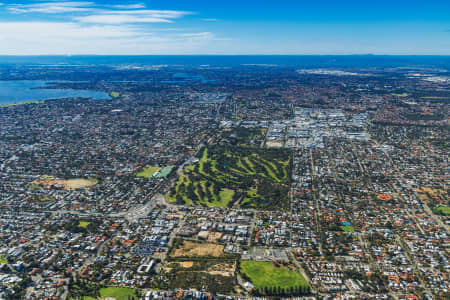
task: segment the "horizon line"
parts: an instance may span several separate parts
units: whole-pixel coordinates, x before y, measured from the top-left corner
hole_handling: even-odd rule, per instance
[[[450,53],[448,54],[382,54],[363,53],[359,54],[0,54],[0,57],[28,57],[51,56],[72,57],[75,56],[439,56],[450,57]]]

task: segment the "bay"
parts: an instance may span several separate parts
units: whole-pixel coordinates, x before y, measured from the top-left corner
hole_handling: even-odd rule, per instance
[[[110,96],[104,92],[85,90],[61,89],[45,88],[49,82],[38,80],[22,80],[18,81],[0,81],[0,105],[39,101],[52,99],[71,98],[79,97],[83,98],[104,99],[110,99]]]

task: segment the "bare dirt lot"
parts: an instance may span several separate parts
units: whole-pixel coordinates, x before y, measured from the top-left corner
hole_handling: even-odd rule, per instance
[[[194,264],[194,262],[192,261],[186,261],[182,262],[179,262],[180,266],[184,268],[191,268]]]
[[[97,181],[93,179],[92,180],[88,179],[71,179],[67,180],[47,179],[39,179],[32,182],[35,184],[43,186],[45,188],[58,187],[62,188],[66,190],[76,190],[82,188],[89,188],[97,184]]]
[[[209,268],[208,268],[207,272],[212,275],[213,275],[229,276],[227,277],[234,276],[234,275],[236,268],[236,263],[220,263],[214,265]]]
[[[182,245],[175,249],[171,255],[173,257],[200,257],[204,256],[219,257],[223,255],[223,250],[224,246],[210,243],[197,243],[189,241],[184,241]]]
[[[219,232],[211,232],[208,237],[208,241],[213,242],[217,242],[221,238],[223,234]]]

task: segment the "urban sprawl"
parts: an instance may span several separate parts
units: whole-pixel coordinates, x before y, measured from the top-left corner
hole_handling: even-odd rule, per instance
[[[449,133],[450,71],[430,68],[304,69],[260,65],[227,68],[166,66],[126,67],[41,66],[0,68],[1,77],[9,80],[46,78],[54,81],[50,87],[97,90],[109,93],[111,100],[59,99],[0,107],[0,299],[262,299],[275,298],[308,299],[450,299],[450,277]]]

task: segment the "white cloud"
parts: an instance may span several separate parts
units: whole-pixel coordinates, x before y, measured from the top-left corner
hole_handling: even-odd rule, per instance
[[[5,6],[10,12],[23,15],[26,19],[30,16],[36,18],[38,14],[50,14],[41,21],[0,21],[0,54],[19,55],[68,54],[191,54],[204,52],[209,46],[212,41],[222,41],[210,32],[193,32],[188,28],[151,28],[149,23],[162,23],[171,24],[187,15],[195,14],[194,12],[173,10],[158,10],[146,9],[144,3],[114,5],[108,4],[98,4],[94,1],[74,1],[46,0],[42,2],[35,2],[31,4],[9,4]],[[181,29],[185,33],[180,33]]]
[[[215,36],[210,32],[202,32],[198,33],[188,33],[178,34],[178,36],[188,38],[209,38]]]
[[[130,10],[132,11],[124,10],[102,10],[97,14],[93,14],[84,16],[80,16],[74,17],[74,20],[85,23],[110,24],[138,23],[172,23],[172,20],[180,18],[188,14],[191,14],[191,12],[182,11],[162,10]]]
[[[205,18],[201,19],[202,21],[209,22],[214,22],[219,21],[217,19],[213,18]]]
[[[138,3],[138,4],[121,5],[112,5],[112,7],[120,9],[138,9],[143,8],[146,6],[142,3]]]
[[[46,2],[34,4],[14,4],[7,7],[8,10],[15,13],[46,13],[50,14],[73,13],[80,13],[79,17],[91,17],[91,15],[84,15],[87,13],[93,14],[92,17],[100,15],[137,15],[145,18],[168,19],[176,19],[192,13],[193,12],[170,10],[158,10],[140,9],[146,7],[142,4],[121,5],[103,6],[98,6],[95,2],[79,1],[68,1],[66,2]],[[89,22],[91,22],[93,18],[88,18]],[[110,9],[112,8],[118,8],[116,9]]]
[[[210,42],[217,40],[213,34],[208,32],[177,34],[168,34],[160,35],[150,32],[143,27],[134,25],[95,25],[91,24],[83,25],[73,22],[0,22],[0,54],[13,55],[73,54],[182,54],[191,54],[203,52]]]
[[[145,17],[129,15],[126,14],[122,15],[113,15],[107,14],[105,15],[92,15],[79,17],[75,17],[74,20],[84,23],[110,24],[138,23],[172,23],[173,21],[167,19],[152,17]]]
[[[46,2],[35,4],[15,4],[7,7],[12,13],[37,13],[56,14],[71,13],[70,18],[75,21],[85,23],[108,24],[144,23],[172,23],[174,19],[179,19],[193,12],[170,10],[158,10],[140,9],[145,7],[144,4],[116,5],[97,6],[94,2],[80,1],[52,2]]]
[[[18,13],[47,13],[52,14],[72,12],[85,12],[93,10],[92,6],[96,4],[92,2],[43,2],[45,3],[29,4],[15,4],[8,7],[11,12]]]
[[[145,9],[147,10],[106,10],[103,12],[110,14],[125,14],[142,15],[165,18],[180,18],[186,15],[192,14],[194,13],[186,11],[166,10],[151,10]]]

